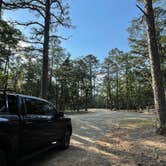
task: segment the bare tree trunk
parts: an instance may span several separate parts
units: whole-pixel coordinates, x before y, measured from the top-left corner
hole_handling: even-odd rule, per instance
[[[116,74],[116,109],[119,110],[119,71],[117,71]]]
[[[51,69],[50,74],[49,85],[50,91],[52,87],[52,83],[53,71],[54,61],[54,57],[52,55],[51,62]]]
[[[49,45],[49,36],[50,20],[51,19],[50,12],[50,0],[46,0],[46,5],[45,16],[45,20],[44,35],[43,53],[43,58],[42,73],[42,77],[41,90],[41,94],[42,98],[47,98],[48,84],[48,61]]]
[[[111,87],[110,82],[110,66],[108,63],[107,70],[107,78],[108,76],[107,81],[107,109],[111,109],[110,110],[112,109],[111,104],[111,89],[110,85]]]
[[[128,71],[128,67],[126,65],[126,74],[125,72],[126,76],[126,108],[128,111],[129,107],[129,84]],[[128,64],[127,63],[127,65],[128,65]]]
[[[0,20],[2,20],[2,4],[3,0],[0,0]]]
[[[88,91],[86,89],[85,100],[85,111],[88,111]]]
[[[6,58],[5,66],[4,73],[6,76],[6,78],[4,87],[5,91],[8,87],[8,83],[9,71],[9,65],[10,57],[8,55]]]
[[[85,106],[85,111],[88,111],[88,92],[87,85],[83,80],[83,86],[85,89],[84,88],[85,93],[85,97],[84,101],[85,105],[84,108]]]
[[[59,91],[57,77],[55,80],[55,98],[56,104],[56,108],[59,109],[59,103],[58,105],[59,101]]]
[[[93,92],[92,78],[92,63],[90,58],[90,106],[92,106]]]
[[[109,72],[110,74],[109,69],[109,65],[108,63],[107,70],[107,90],[106,88],[107,93],[105,94],[107,94],[106,99],[106,107],[108,110],[109,106]]]
[[[159,130],[161,134],[165,132],[166,134],[166,105],[165,98],[163,81],[162,74],[160,67],[160,60],[157,43],[156,33],[154,16],[154,12],[152,4],[152,0],[145,0],[147,24],[147,38],[148,42],[149,56],[151,68],[152,84],[154,96],[155,108],[158,111],[160,120],[160,128]]]

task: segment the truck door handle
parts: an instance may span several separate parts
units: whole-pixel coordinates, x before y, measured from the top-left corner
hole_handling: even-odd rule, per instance
[[[24,123],[27,125],[33,124],[33,122],[30,122],[28,121]]]

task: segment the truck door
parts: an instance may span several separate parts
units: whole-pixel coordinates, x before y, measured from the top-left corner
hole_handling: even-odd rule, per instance
[[[34,150],[39,148],[40,147],[44,147],[48,139],[47,134],[47,127],[48,121],[47,117],[43,108],[43,102],[39,100],[31,98],[23,98],[24,108],[25,106],[25,112],[23,116],[23,120],[22,137],[22,151],[26,153]]]
[[[61,139],[64,134],[66,128],[65,119],[61,117],[58,116],[58,113],[55,108],[51,103],[45,103],[45,107],[46,113],[48,120],[48,126],[47,131],[48,129],[48,134],[49,142],[53,142],[57,140]]]

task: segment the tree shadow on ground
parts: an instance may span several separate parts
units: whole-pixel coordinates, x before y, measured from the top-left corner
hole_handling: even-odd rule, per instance
[[[111,161],[112,165],[139,165],[144,166],[148,165],[161,166],[166,166],[166,146],[165,137],[160,136],[156,134],[155,127],[152,125],[153,121],[142,118],[130,118],[125,120],[126,122],[123,121],[122,123],[117,121],[118,124],[111,122],[104,121],[96,122],[96,127],[94,121],[92,126],[90,123],[83,125],[87,132],[82,133],[81,131],[77,130],[77,134],[73,134],[74,145],[76,145],[82,149],[86,149],[87,153],[95,153],[99,156],[101,156]],[[94,137],[94,134],[99,135]]]
[[[145,152],[149,152],[149,150],[151,150],[149,146],[145,147],[140,147],[143,146],[141,143],[137,142],[137,145],[133,145],[138,149],[133,150],[132,148],[128,147],[124,148],[130,144],[128,141],[124,140],[124,145],[122,141],[121,142],[122,145],[116,146],[118,147],[112,145],[113,143],[113,141],[117,143],[117,145],[119,141],[116,142],[115,139],[107,142],[99,140],[93,141],[89,138],[81,136],[76,135],[78,136],[74,136],[73,139],[83,144],[81,147],[84,149],[84,147],[87,151],[87,153],[95,153],[106,158],[110,161],[112,161],[113,165],[120,165],[124,164],[133,165],[142,165],[140,166],[147,165],[162,166],[166,165],[166,161],[160,160],[158,160],[158,157],[155,152],[151,152],[151,156],[149,153],[145,153]],[[123,148],[119,148],[119,146],[124,146],[124,147]],[[88,145],[88,147],[87,147],[84,145]]]
[[[110,161],[105,158],[94,153],[93,152],[89,153],[86,149],[80,148],[77,146],[75,146],[71,145],[70,148],[64,151],[62,150],[57,149],[59,148],[52,149],[46,152],[44,152],[28,160],[23,161],[18,164],[18,166],[23,166],[21,165],[28,166],[68,166],[74,166],[78,165],[83,166],[87,166],[91,165],[91,166],[95,165],[110,166],[112,165]],[[97,157],[97,161],[96,159]]]

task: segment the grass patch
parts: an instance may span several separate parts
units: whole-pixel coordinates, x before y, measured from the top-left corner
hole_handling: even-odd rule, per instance
[[[152,126],[156,123],[155,122],[154,120],[149,120],[145,119],[147,120],[143,119],[125,119],[127,120],[122,120],[119,122],[119,126],[123,128],[134,129],[135,128],[139,128],[145,126]]]

